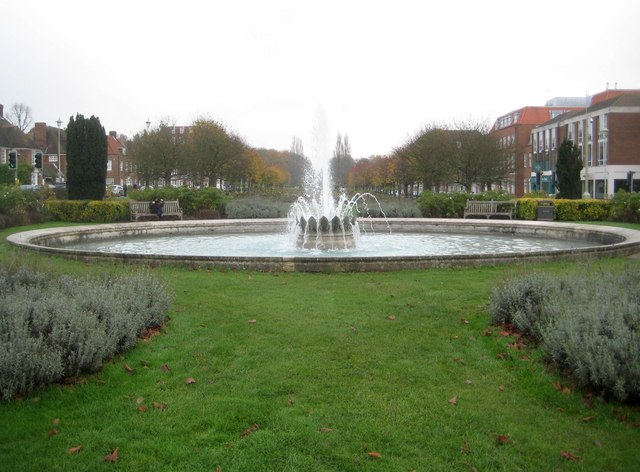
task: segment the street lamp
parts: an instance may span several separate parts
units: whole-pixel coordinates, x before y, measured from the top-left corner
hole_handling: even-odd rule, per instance
[[[58,175],[57,180],[59,184],[61,180],[61,164],[62,164],[60,152],[60,129],[62,122],[59,117],[56,122],[58,129],[58,164],[57,162]]]
[[[148,133],[150,125],[151,124],[149,119],[147,119],[146,123],[145,121],[146,126],[146,130]]]

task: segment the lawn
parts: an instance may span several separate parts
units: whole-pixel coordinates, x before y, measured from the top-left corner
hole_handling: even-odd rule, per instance
[[[140,342],[137,348],[107,363],[100,373],[48,388],[31,397],[0,404],[0,452],[3,470],[101,470],[307,471],[632,470],[640,467],[639,407],[603,402],[580,391],[546,367],[539,352],[532,348],[518,349],[513,337],[499,327],[489,326],[488,301],[493,286],[533,265],[360,274],[255,273],[161,267],[152,270],[176,292],[169,322],[159,335]],[[0,231],[0,259],[7,263],[26,263],[63,273],[136,269],[104,264],[89,265],[53,258],[13,253],[5,241],[8,230]],[[628,263],[640,268],[638,259],[613,259],[596,262],[589,269],[618,270]],[[564,263],[534,264],[535,269],[554,271],[585,270],[583,265]],[[117,448],[117,461],[107,463],[103,459]]]

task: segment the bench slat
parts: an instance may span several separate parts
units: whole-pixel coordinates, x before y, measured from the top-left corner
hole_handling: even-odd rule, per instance
[[[132,201],[130,204],[130,211],[132,220],[138,221],[139,217],[154,217],[158,220],[158,215],[150,211],[151,201]],[[179,206],[179,201],[164,201],[162,216],[175,216],[182,220],[183,217],[183,213]]]
[[[468,200],[465,207],[463,217],[466,218],[469,216],[483,216],[488,219],[492,216],[506,216],[512,220],[515,216],[515,202],[509,201],[478,201]],[[501,210],[500,206],[504,207]]]

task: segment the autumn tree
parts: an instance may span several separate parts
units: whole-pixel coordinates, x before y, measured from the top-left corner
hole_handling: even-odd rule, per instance
[[[513,162],[510,155],[504,150],[498,147],[498,140],[493,136],[489,134],[489,128],[488,123],[470,121],[462,123],[454,123],[452,131],[456,146],[456,150],[452,164],[452,176],[453,182],[463,186],[466,191],[471,191],[475,183],[481,188],[490,189],[492,185],[503,182],[513,170]]]
[[[33,121],[30,107],[22,103],[14,103],[11,107],[6,117],[8,121],[18,128],[23,132],[26,132],[31,125]]]
[[[303,186],[306,173],[312,166],[311,161],[303,155],[289,151],[280,151],[272,149],[267,149],[261,148],[256,150],[261,156],[267,166],[271,166],[275,165],[281,167],[286,170],[289,176],[289,184],[295,186]]]
[[[330,161],[330,169],[334,184],[345,188],[348,184],[348,175],[355,162],[351,154],[351,149],[348,135],[343,136],[339,133],[338,133],[333,155]]]
[[[290,148],[290,152],[299,156],[304,156],[304,150],[302,141],[299,137],[295,136],[292,139],[292,140]]]
[[[572,141],[565,138],[561,144],[558,151],[558,159],[555,167],[556,185],[558,189],[558,198],[575,199],[581,198],[581,179],[580,174],[583,167],[581,156],[581,149],[577,146]]]
[[[69,199],[74,200],[85,199],[100,200],[105,196],[107,169],[107,141],[104,128],[101,124],[99,118],[92,116],[86,120],[83,115],[77,114],[75,118],[71,117],[67,128],[67,186]]]
[[[207,183],[214,187],[219,180],[223,180],[232,174],[231,166],[240,162],[245,146],[241,138],[231,132],[222,124],[214,120],[201,118],[193,122],[186,140],[184,163],[185,169],[195,183],[201,185]]]
[[[147,186],[160,180],[166,185],[170,184],[172,178],[178,174],[184,147],[184,140],[183,135],[175,136],[172,132],[174,121],[168,118],[163,118],[155,128],[136,134],[131,142],[129,153],[136,168],[139,179]]]
[[[260,155],[255,149],[246,147],[231,167],[228,177],[235,189],[239,191],[249,190],[254,185],[260,183],[263,176],[266,170],[266,164]]]
[[[405,159],[410,167],[412,172],[416,179],[422,182],[425,190],[433,189],[437,191],[441,184],[448,182],[451,176],[451,168],[456,152],[456,145],[455,140],[450,131],[437,125],[429,125],[418,132],[403,145],[395,150],[395,154],[398,158]]]

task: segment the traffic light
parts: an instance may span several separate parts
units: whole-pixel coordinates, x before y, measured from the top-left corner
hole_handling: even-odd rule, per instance
[[[41,152],[37,152],[36,151],[34,160],[35,168],[40,169],[42,169],[43,165],[43,153]]]
[[[9,156],[8,165],[10,169],[16,169],[17,165],[17,151],[15,150],[10,150],[9,152]]]

